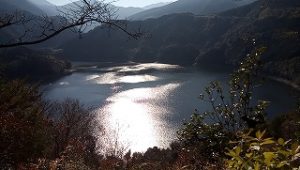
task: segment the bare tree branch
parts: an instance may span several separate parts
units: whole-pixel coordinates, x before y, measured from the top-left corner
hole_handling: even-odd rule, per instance
[[[16,11],[12,13],[0,13],[0,29],[2,29],[6,27],[10,27],[9,26],[18,24],[23,23],[29,22],[31,19],[30,17],[26,18],[23,13],[19,11]]]
[[[0,43],[0,48],[4,48],[36,44],[43,42],[56,36],[66,30],[71,29],[76,32],[80,34],[89,26],[93,24],[93,23],[97,23],[102,25],[116,28],[122,31],[132,38],[137,39],[143,35],[140,29],[132,32],[128,30],[125,22],[119,21],[115,17],[115,11],[110,8],[110,4],[103,1],[87,0],[81,0],[59,10],[60,15],[54,17],[44,16],[34,17],[30,17],[18,11],[11,14],[3,14],[0,17],[0,30],[7,29],[12,27],[17,26],[22,28],[23,32],[19,35],[14,40],[3,43]]]

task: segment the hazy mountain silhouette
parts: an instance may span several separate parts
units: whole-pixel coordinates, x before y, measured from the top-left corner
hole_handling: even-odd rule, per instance
[[[169,4],[173,2],[162,2],[158,3],[149,5],[143,7],[144,10],[153,9],[151,8],[156,8],[168,5]]]
[[[142,20],[150,18],[155,18],[174,13],[192,13],[197,15],[201,15],[212,14],[224,11],[230,9],[238,7],[244,5],[248,3],[253,2],[253,0],[233,1],[234,0],[179,0],[164,6],[157,8],[150,9],[139,13],[132,16],[130,18],[134,20]]]
[[[2,12],[6,12],[18,10],[26,11],[36,15],[40,15],[45,14],[42,10],[30,1],[28,0],[0,0],[0,9]]]
[[[115,18],[116,17],[119,19],[125,19],[132,15],[133,15],[140,12],[144,10],[143,8],[129,7],[122,7],[111,5],[110,4],[110,8],[113,14],[115,14]],[[74,4],[82,3],[78,1],[72,3],[70,3],[63,6],[58,7],[60,11],[61,10],[64,11],[70,9],[76,9],[77,7],[78,6]]]
[[[170,3],[155,3],[157,4],[152,4],[144,7],[138,8],[140,7],[123,7],[114,5],[110,5],[110,7],[115,15],[118,19],[127,19],[131,16],[139,13],[146,10],[159,7],[164,6]],[[75,3],[79,3],[78,1],[76,2],[70,3],[63,6],[59,7],[61,11],[62,10],[67,9],[71,7],[72,8],[77,7],[73,4]],[[36,1],[38,0],[33,0]]]
[[[46,0],[27,0],[36,6],[48,15],[53,16],[57,15],[58,13],[58,7],[51,3]]]
[[[60,11],[67,12],[71,8],[77,8],[77,6],[72,3],[62,6],[56,6],[52,4],[45,0],[0,0],[0,12],[4,12],[13,13],[18,10],[19,11],[23,11],[28,17],[36,19],[40,19],[38,16],[47,15],[53,18],[58,18],[59,20]],[[36,47],[41,47],[43,48],[47,47],[55,48],[59,46],[66,41],[73,38],[78,37],[76,34],[70,31],[65,31],[59,35],[47,41],[40,44],[33,46]],[[21,25],[17,25],[0,31],[1,40],[0,41],[5,42],[14,39],[23,34],[24,29]],[[123,7],[111,6],[111,10],[115,11],[115,16],[119,19],[124,19],[134,14],[144,10],[143,8],[135,8],[129,7],[127,8]],[[85,33],[100,25],[96,23],[86,28]],[[36,27],[33,20],[32,27]],[[75,3],[80,3],[79,1]]]
[[[60,17],[54,15],[58,15],[56,6],[52,4],[45,0],[0,0],[0,12],[9,13],[13,13],[17,11],[22,11],[26,18],[31,18],[30,22],[26,23],[26,27],[31,29],[36,32],[40,32],[38,25],[37,27],[38,20],[43,20],[41,16],[49,15],[54,21],[59,21]],[[42,48],[49,47],[54,48],[59,46],[66,41],[74,38],[78,36],[70,31],[65,31],[52,39],[31,47],[37,47]],[[1,42],[7,42],[11,40],[15,40],[24,34],[24,28],[22,24],[17,24],[4,29],[0,30]],[[31,37],[23,37],[29,39],[33,37]]]
[[[133,15],[140,12],[144,10],[143,8],[129,7],[124,7],[114,6],[112,7],[116,10],[116,14],[119,19],[125,19],[132,15]]]

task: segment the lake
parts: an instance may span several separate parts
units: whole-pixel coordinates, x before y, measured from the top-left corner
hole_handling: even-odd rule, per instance
[[[101,138],[101,143],[106,143],[103,151],[116,148],[122,150],[126,150],[130,149],[135,152],[142,152],[153,146],[167,147],[170,142],[176,139],[176,132],[184,120],[188,120],[195,109],[201,112],[210,110],[209,104],[199,100],[197,97],[202,93],[204,88],[212,81],[217,80],[225,84],[229,77],[229,73],[223,73],[203,70],[191,67],[187,68],[183,68],[179,66],[155,63],[143,64],[130,63],[121,65],[103,64],[85,64],[85,66],[76,65],[76,71],[72,74],[64,77],[59,80],[44,87],[44,95],[46,99],[59,101],[69,98],[77,99],[87,106],[93,107],[98,116],[99,123],[103,124],[106,129],[106,133]],[[269,117],[288,111],[295,107],[296,101],[292,95],[293,91],[288,87],[282,84],[272,81],[268,81],[256,89],[254,98],[271,101],[271,106],[268,110]]]

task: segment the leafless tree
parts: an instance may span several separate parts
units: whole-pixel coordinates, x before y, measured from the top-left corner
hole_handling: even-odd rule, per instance
[[[63,152],[70,143],[76,141],[86,145],[85,148],[88,149],[95,149],[96,141],[94,134],[94,128],[101,129],[96,121],[95,116],[96,116],[94,112],[92,112],[90,108],[86,108],[85,106],[80,104],[78,100],[67,99],[61,103],[55,102],[51,103],[49,108],[47,111],[48,116],[52,122],[54,132],[52,134],[54,144],[53,149],[55,157],[59,156],[59,154]]]
[[[110,3],[105,3],[104,0],[100,1],[92,0],[80,0],[80,1],[73,3],[70,6],[58,9],[58,16],[52,17],[46,15],[40,16],[36,16],[30,15],[24,12],[18,11],[10,13],[6,13],[4,12],[0,13],[0,31],[4,30],[8,30],[12,28],[19,30],[19,34],[14,38],[12,40],[8,40],[4,42],[0,42],[0,48],[4,48],[36,44],[43,42],[67,30],[71,30],[76,32],[80,34],[89,26],[95,23],[101,24],[103,26],[107,26],[112,28],[116,28],[122,31],[134,39],[137,39],[143,35],[140,29],[132,30],[127,29],[126,21],[117,20],[116,15],[116,11],[112,9]]]

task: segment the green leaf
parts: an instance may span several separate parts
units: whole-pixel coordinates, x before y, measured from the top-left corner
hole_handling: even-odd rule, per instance
[[[278,140],[278,144],[283,146],[285,143],[285,142],[283,138],[279,138]]]
[[[286,165],[288,165],[288,162],[286,161],[282,161],[275,167],[277,168],[281,168]]]
[[[240,146],[236,146],[238,147],[235,147],[235,151],[236,155],[240,155],[240,154],[242,150]]]
[[[264,135],[266,131],[264,130],[262,133],[260,130],[256,132],[256,135],[257,139],[260,139],[258,140],[262,139],[262,138]]]
[[[247,152],[246,157],[250,158],[253,154],[254,153],[248,153]]]
[[[293,153],[294,154],[298,153],[300,149],[300,145],[299,147],[298,143],[293,143],[291,147],[291,149]]]
[[[260,144],[261,146],[264,145],[274,144],[276,142],[270,139],[272,138],[269,138],[265,140]]]
[[[277,155],[273,152],[264,152],[263,154],[265,159],[264,162],[268,167],[270,167],[273,160],[273,159],[277,157]]]
[[[230,151],[225,154],[232,157],[236,157],[237,156],[235,152],[231,150],[228,150]]]
[[[278,150],[277,153],[279,153],[286,157],[290,156],[292,154],[288,151],[282,150]]]
[[[255,162],[254,169],[255,170],[260,170],[260,166],[259,162]]]

